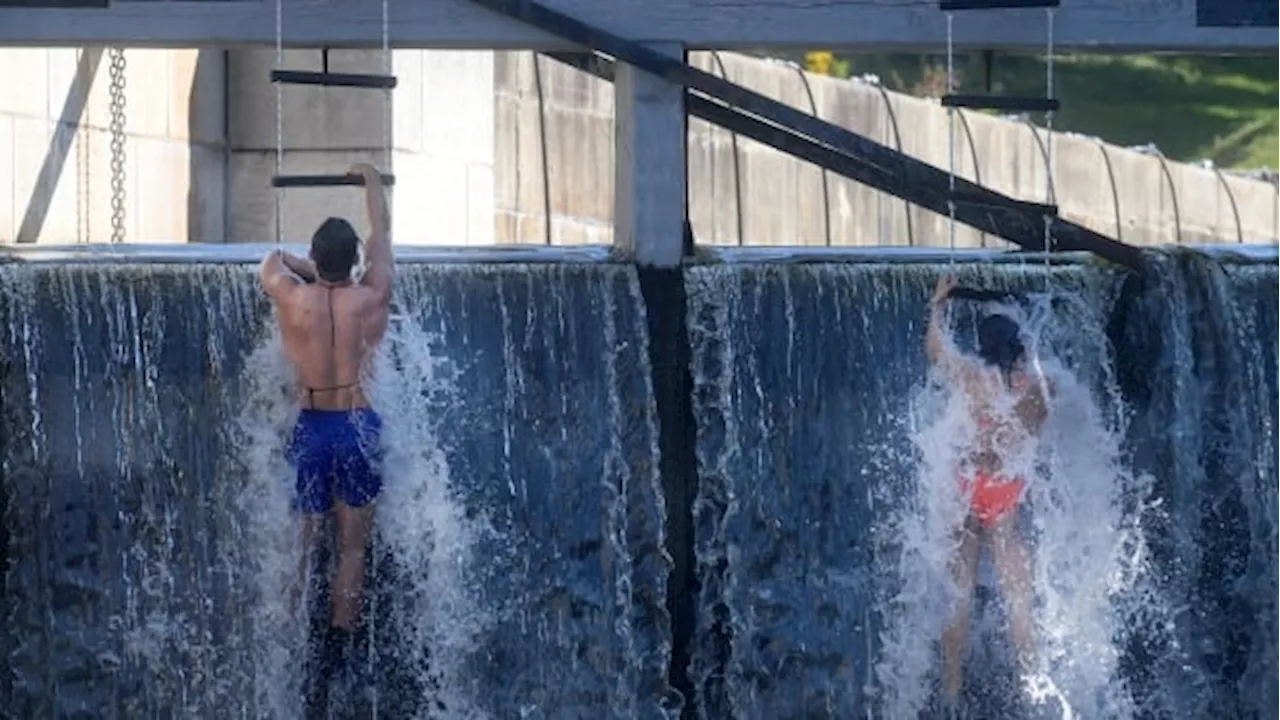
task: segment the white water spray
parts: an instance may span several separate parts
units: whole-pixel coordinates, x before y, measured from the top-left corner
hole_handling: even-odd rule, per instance
[[[1149,480],[1135,477],[1124,467],[1120,446],[1125,417],[1108,360],[1103,318],[1076,297],[1060,297],[1070,310],[1056,312],[1048,301],[1029,308],[986,307],[1012,316],[1024,326],[1032,370],[1057,390],[1044,426],[1027,454],[1003,458],[1006,473],[1027,479],[1018,528],[1031,556],[1037,674],[995,692],[1006,696],[1025,692],[1025,700],[1056,706],[1061,717],[1130,718],[1136,709],[1118,673],[1119,637],[1127,610],[1119,605],[1143,579],[1149,562],[1139,519],[1143,516]],[[881,534],[896,551],[896,595],[889,599],[877,673],[885,717],[914,717],[930,705],[938,670],[938,640],[950,618],[957,591],[949,567],[967,511],[955,468],[974,440],[977,429],[967,399],[932,378],[915,396],[908,429],[919,467],[901,511]],[[1001,602],[984,605],[982,597],[1002,598],[984,546],[979,562],[978,583],[965,658],[966,688],[990,680],[991,668],[1003,667],[1012,675],[1014,665],[1004,613],[989,612]],[[996,406],[995,413],[1010,413],[1013,409]]]

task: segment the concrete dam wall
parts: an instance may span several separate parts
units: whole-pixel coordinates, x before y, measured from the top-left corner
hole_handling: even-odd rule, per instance
[[[1276,717],[1276,257],[1152,252],[1149,273],[1133,276],[1070,259],[1045,268],[975,255],[789,262],[732,250],[678,271],[636,270],[590,248],[481,254],[402,253],[393,322],[371,393],[388,426],[387,493],[378,505],[369,601],[360,637],[364,689],[343,691],[350,703],[383,717],[696,718],[908,717],[928,706],[948,540],[934,504],[955,479],[938,462],[947,437],[946,404],[928,378],[923,345],[925,302],[939,272],[957,272],[965,283],[1012,290],[1059,389],[1021,523],[1033,548],[1039,650],[1062,698],[1082,717]],[[281,448],[292,417],[287,369],[251,264],[266,248],[131,248],[83,253],[9,253],[0,265],[0,586],[1,703],[21,717],[298,717],[299,650],[306,634],[282,607],[280,577],[298,551]],[[1021,717],[996,584],[983,564],[967,665],[968,704],[986,718]],[[969,336],[974,309],[956,308],[957,343]],[[662,305],[655,284],[681,300]]]
[[[275,59],[273,50],[126,50],[116,83],[103,48],[0,49],[0,69],[12,91],[0,96],[0,243],[146,242],[236,243],[273,241],[276,216],[270,181],[276,164],[276,94],[268,78]],[[392,211],[398,241],[413,245],[608,244],[613,237],[613,94],[609,84],[543,57],[521,52],[395,51],[392,69],[400,81],[390,104],[351,90],[291,87],[281,93],[284,172],[341,172],[357,159],[389,164],[398,176]],[[946,219],[693,119],[689,127],[690,217],[699,244],[723,245],[949,246]],[[1277,186],[1057,132],[1051,150],[1056,201],[1065,217],[1132,244],[1273,243],[1280,239]],[[707,70],[945,169],[954,138],[958,175],[1028,201],[1045,199],[1048,138],[1042,128],[976,113],[962,112],[952,131],[938,102],[884,91],[879,85],[803,73],[793,66],[731,54],[693,53],[691,61]],[[359,196],[342,188],[292,191],[282,196],[283,233],[301,242],[328,213],[359,214]],[[378,53],[335,50],[330,61],[335,71],[382,71]],[[955,242],[962,247],[1004,247],[1002,240],[959,227]],[[319,69],[320,50],[288,50],[287,67]],[[119,140],[118,173],[112,167],[114,140]]]

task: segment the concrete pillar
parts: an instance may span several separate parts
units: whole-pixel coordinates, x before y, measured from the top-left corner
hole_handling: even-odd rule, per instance
[[[615,245],[639,264],[657,267],[676,267],[682,259],[686,190],[684,87],[619,62],[615,72]],[[666,44],[653,49],[683,60],[683,50],[679,45]]]

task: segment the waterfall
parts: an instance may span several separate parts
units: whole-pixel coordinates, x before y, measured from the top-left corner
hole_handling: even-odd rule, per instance
[[[965,430],[950,398],[929,383],[923,348],[927,298],[941,267],[920,262],[759,262],[745,260],[687,269],[700,487],[694,510],[701,596],[692,672],[701,717],[772,718],[916,717],[935,692],[938,638],[949,614],[952,587],[947,563],[960,509],[958,493],[941,457]],[[1209,717],[1275,714],[1276,672],[1275,265],[1191,255],[1155,255],[1146,280],[1086,265],[958,264],[954,269],[971,284],[1026,292],[1021,310],[1046,371],[1060,387],[1020,513],[1034,561],[1038,655],[1061,703],[1077,717]],[[1000,595],[986,559],[982,561],[966,666],[967,706],[980,717],[1021,717],[1024,712],[1009,650]],[[955,333],[972,333],[972,312],[960,308]]]
[[[1125,439],[1135,466],[1156,478],[1155,496],[1162,503],[1152,547],[1159,592],[1178,613],[1164,628],[1153,628],[1132,655],[1129,668],[1136,691],[1146,696],[1148,706],[1184,717],[1276,717],[1277,697],[1277,383],[1277,274],[1275,260],[1252,262],[1180,251],[1153,258],[1158,270],[1145,280],[1133,279],[1111,323],[1122,388],[1134,417]]]
[[[1,687],[7,707],[28,718],[87,712],[108,716],[295,717],[305,625],[287,614],[282,583],[299,554],[294,521],[286,511],[291,476],[281,449],[295,412],[287,392],[290,375],[264,298],[245,259],[192,249],[158,264],[103,253],[92,265],[58,259],[0,264],[4,461],[0,478],[5,626],[0,642],[14,681]],[[380,717],[668,717],[666,676],[671,643],[664,602],[667,567],[643,310],[635,273],[626,267],[585,263],[418,264],[402,263],[391,329],[377,359],[370,395],[386,424],[386,486],[377,508],[360,659],[368,685],[345,700]]]
[[[673,718],[887,718],[928,716],[937,680],[937,642],[955,595],[948,564],[964,507],[949,459],[974,429],[963,406],[930,375],[923,348],[927,299],[939,272],[957,272],[965,283],[1020,292],[1005,308],[1023,320],[1034,355],[1058,389],[1036,453],[1019,465],[1029,482],[1018,520],[1033,560],[1038,671],[1054,685],[1050,701],[1079,718],[1277,718],[1277,392],[1277,272],[1274,253],[1150,252],[1144,274],[1064,257],[1048,267],[984,254],[867,256],[743,250],[658,274],[608,262],[601,252],[401,252],[392,321],[368,391],[386,423],[387,482],[377,510],[356,685],[340,689],[346,704],[376,717]],[[290,371],[251,264],[265,248],[16,250],[0,260],[0,651],[11,669],[0,682],[0,702],[18,717],[296,717],[305,624],[288,614],[283,585],[299,554],[282,443],[297,411],[289,398]],[[1021,718],[1030,711],[1009,648],[1003,597],[987,557],[982,558],[966,654],[965,704],[980,718]],[[981,305],[954,304],[953,342],[967,348]],[[696,489],[674,481],[676,457],[696,457]],[[692,694],[676,696],[685,657]]]

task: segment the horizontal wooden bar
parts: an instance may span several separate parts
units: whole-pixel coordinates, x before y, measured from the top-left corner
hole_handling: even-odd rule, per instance
[[[708,0],[547,0],[547,5],[590,24],[639,41],[683,44],[688,49],[748,50],[757,48],[924,52],[941,51],[946,47],[946,18],[936,4],[883,0],[851,2],[813,2],[809,0],[745,0],[736,3]],[[0,45],[51,46],[118,45],[133,47],[275,47],[275,0],[120,1],[98,9],[0,8]],[[1055,48],[1063,52],[1104,53],[1150,51],[1276,54],[1275,23],[1268,27],[1200,27],[1193,3],[1173,1],[1091,0],[1065,4],[1054,19]],[[580,50],[570,42],[484,9],[467,0],[391,0],[388,42],[397,48]],[[290,48],[379,48],[382,44],[381,3],[364,0],[284,0],[282,7],[283,44]],[[956,22],[954,28],[955,50],[1043,51],[1045,34],[1027,25],[1029,16],[1044,12],[1011,10],[981,16],[981,22]]]
[[[942,96],[941,103],[945,107],[998,110],[1009,112],[1057,112],[1060,108],[1060,102],[1058,98],[1038,97],[1027,97],[988,95],[974,95],[954,94]]]
[[[0,263],[55,264],[185,264],[194,262],[216,264],[258,264],[265,254],[281,246],[272,239],[253,243],[187,243],[173,244],[147,243],[97,243],[66,245],[0,245]],[[564,246],[520,245],[470,246],[414,245],[412,239],[397,238],[395,246],[396,263],[517,263],[588,264],[607,263],[615,258],[612,248],[598,245]],[[285,240],[284,248],[304,256],[309,246],[309,238],[301,242]]]
[[[364,180],[362,176],[351,174],[342,174],[340,175],[278,175],[272,177],[272,186],[278,188],[334,187],[345,186],[364,186]],[[393,186],[396,178],[391,174],[381,174],[383,186]]]
[[[987,290],[962,286],[957,286],[950,289],[947,298],[957,300],[969,300],[981,302],[996,302],[1009,301],[1018,299],[1019,295],[1011,292]]]
[[[109,5],[108,0],[0,0],[0,9],[9,8],[81,9],[106,9]]]
[[[941,0],[938,7],[943,11],[956,11],[1002,9],[1020,9],[1055,8],[1060,6],[1060,0]]]
[[[276,83],[336,87],[391,89],[397,87],[397,78],[393,76],[326,72],[285,70],[272,70],[271,75],[271,81]]]

